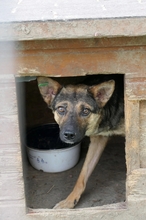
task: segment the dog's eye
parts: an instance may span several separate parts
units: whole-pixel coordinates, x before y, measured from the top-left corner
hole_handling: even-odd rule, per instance
[[[64,115],[66,110],[64,107],[61,106],[57,108],[57,110],[59,114]]]
[[[90,113],[90,109],[86,108],[84,108],[82,112],[83,117],[84,116],[88,116]]]

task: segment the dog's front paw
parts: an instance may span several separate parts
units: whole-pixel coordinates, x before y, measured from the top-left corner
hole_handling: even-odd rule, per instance
[[[64,199],[66,200],[63,200],[55,205],[53,209],[70,209],[74,208],[74,207],[77,203],[77,201],[76,200],[72,201],[68,199]]]

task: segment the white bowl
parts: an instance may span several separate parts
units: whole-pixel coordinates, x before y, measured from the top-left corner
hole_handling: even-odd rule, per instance
[[[55,173],[56,172],[61,172],[69,169],[75,166],[77,163],[79,159],[80,151],[80,144],[79,144],[72,147],[66,149],[48,150],[37,150],[27,147],[28,156],[30,163],[35,169],[44,171],[45,172]]]
[[[56,131],[55,129],[57,129],[58,133],[58,139],[59,137],[59,129],[57,124],[46,124],[48,125],[39,126],[34,129],[33,129],[28,133],[31,138],[31,141],[27,141],[30,142],[30,143],[27,143],[27,150],[28,158],[30,163],[35,169],[45,171],[43,172],[48,172],[52,173],[61,172],[69,169],[75,166],[77,163],[79,159],[80,153],[80,143],[74,146],[57,149],[35,149],[34,147],[30,146],[32,142],[33,144],[37,144],[35,142],[33,143],[33,138],[39,138],[38,137],[38,131],[43,128],[46,132],[46,128],[49,129],[48,131],[51,129],[51,132]],[[48,132],[48,136],[51,135],[53,134],[51,133],[50,135],[49,132]],[[55,135],[54,140],[55,142],[56,137]],[[36,131],[36,137],[34,135]],[[48,138],[47,136],[47,141],[48,141],[49,136]],[[42,137],[41,135],[41,139],[42,141]],[[51,148],[50,144],[49,147]]]

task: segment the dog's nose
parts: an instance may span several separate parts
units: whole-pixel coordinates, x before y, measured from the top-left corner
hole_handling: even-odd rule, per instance
[[[64,135],[65,139],[70,140],[74,139],[75,135],[75,133],[71,131],[65,131]]]

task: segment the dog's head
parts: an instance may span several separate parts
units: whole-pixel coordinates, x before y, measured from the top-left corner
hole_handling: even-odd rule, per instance
[[[82,85],[84,84],[78,85],[70,85],[63,87],[56,81],[50,78],[42,77],[38,77],[38,84],[40,92],[44,100],[47,104],[49,108],[51,108],[54,114],[54,117],[60,128],[60,137],[62,141],[68,143],[72,144],[77,143],[81,141],[85,135],[89,136],[93,135],[98,132],[98,126],[101,120],[102,114],[101,115],[102,110],[112,95],[115,87],[115,82],[112,80],[96,85],[92,86]]]

